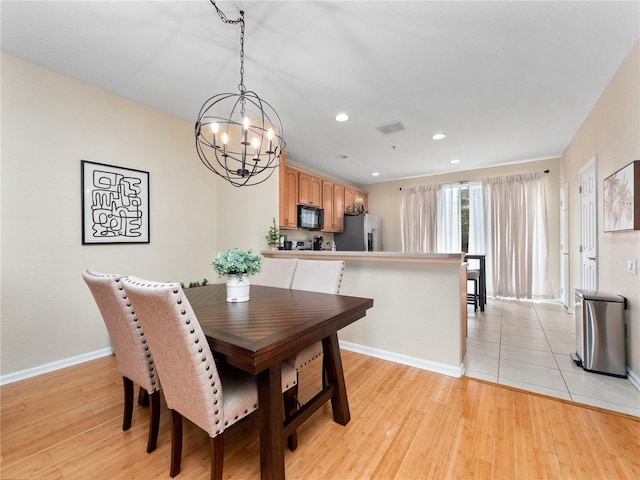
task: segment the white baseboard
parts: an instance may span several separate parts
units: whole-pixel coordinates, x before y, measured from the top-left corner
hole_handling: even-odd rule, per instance
[[[340,347],[347,350],[398,363],[449,376],[460,378],[464,375],[464,364],[457,367],[430,361],[360,345],[349,342],[339,341]],[[6,375],[0,376],[0,385],[4,385],[85,362],[113,354],[113,349],[109,347],[103,349],[24,370]],[[627,366],[628,378],[634,387],[640,391],[640,378]]]
[[[22,380],[46,373],[82,363],[92,360],[110,355],[114,352],[111,346],[97,351],[91,352],[57,361],[6,375],[0,376],[0,385],[3,385]]]
[[[627,365],[627,372],[628,378],[633,386],[639,391],[640,391],[640,377],[637,376]]]
[[[450,365],[434,362],[405,355],[356,344],[349,342],[339,341],[340,348],[358,353],[409,366],[418,368],[436,373],[459,378],[463,376],[465,367],[461,364],[458,368]]]

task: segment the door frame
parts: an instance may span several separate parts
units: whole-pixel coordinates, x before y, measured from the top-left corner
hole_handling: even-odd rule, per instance
[[[560,256],[561,278],[561,300],[569,312],[573,312],[571,297],[570,270],[570,224],[569,195],[570,189],[568,181],[560,188]]]
[[[580,220],[579,228],[580,236],[580,246],[579,250],[580,268],[580,288],[585,288],[584,272],[587,258],[587,254],[584,248],[587,223],[585,223],[583,204],[583,194],[582,190],[583,182],[583,178],[586,172],[593,168],[594,182],[594,206],[593,213],[594,217],[590,223],[593,227],[594,241],[595,277],[593,289],[597,291],[599,283],[598,253],[599,249],[598,222],[598,190],[597,155],[595,155],[579,170],[578,185]]]

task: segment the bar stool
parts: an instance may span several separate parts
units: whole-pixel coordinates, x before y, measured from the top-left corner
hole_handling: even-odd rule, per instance
[[[471,269],[467,271],[467,281],[473,282],[473,294],[467,292],[467,304],[474,305],[474,313],[478,309],[480,297],[479,292],[479,284],[480,274],[479,270]]]

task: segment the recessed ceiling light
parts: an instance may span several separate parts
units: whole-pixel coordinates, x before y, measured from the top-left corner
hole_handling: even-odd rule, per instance
[[[373,171],[372,176],[378,176],[380,175],[379,172],[374,172]]]
[[[443,139],[446,137],[446,134],[442,133],[437,133],[432,136],[433,141],[434,140],[438,140]]]
[[[336,158],[340,160],[347,159],[348,157],[347,155],[341,154],[339,156],[338,154]]]
[[[451,164],[455,164],[460,163],[460,160],[458,159],[453,159],[452,161],[451,159]]]
[[[348,120],[349,118],[349,116],[345,113],[340,113],[335,116],[335,120],[339,122],[344,122]]]

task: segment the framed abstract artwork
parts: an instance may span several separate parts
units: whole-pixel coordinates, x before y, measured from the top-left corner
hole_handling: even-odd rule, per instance
[[[640,160],[636,160],[616,172],[603,180],[603,217],[604,231],[609,232],[635,230],[640,230]],[[637,188],[638,193],[634,192]]]
[[[150,243],[149,197],[149,172],[81,160],[82,217],[82,244],[109,244]]]

